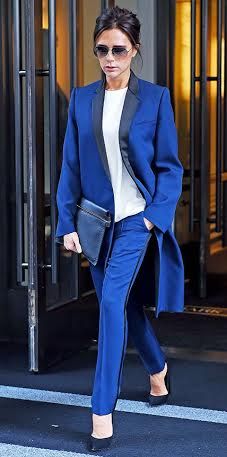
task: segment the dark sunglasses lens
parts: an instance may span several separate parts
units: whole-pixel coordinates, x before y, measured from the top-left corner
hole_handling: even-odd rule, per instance
[[[101,46],[96,46],[94,49],[94,54],[99,57],[105,57],[108,53],[108,47],[99,45]],[[125,56],[127,55],[127,51],[125,47],[113,47],[112,50],[112,54],[117,57]]]
[[[113,55],[118,56],[123,56],[127,54],[127,52],[126,48],[122,47],[123,48],[117,47],[115,48],[114,46],[112,50]]]
[[[95,54],[101,57],[106,56],[108,53],[108,48],[103,46],[99,46],[95,47]]]

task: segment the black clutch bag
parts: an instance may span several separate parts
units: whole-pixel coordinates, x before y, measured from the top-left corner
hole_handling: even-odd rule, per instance
[[[102,243],[107,226],[108,228],[111,224],[111,216],[109,211],[104,208],[99,206],[93,202],[89,200],[84,197],[82,197],[79,204],[77,204],[77,212],[75,218],[75,229],[78,234],[83,254],[87,259],[90,262],[94,265],[97,264]]]

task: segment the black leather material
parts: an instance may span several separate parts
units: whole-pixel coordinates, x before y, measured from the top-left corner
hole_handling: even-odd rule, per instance
[[[110,446],[112,441],[113,435],[109,437],[105,438],[96,438],[91,435],[90,434],[90,439],[89,443],[88,448],[90,451],[97,451],[102,449],[107,448]]]
[[[75,219],[75,227],[77,234],[78,232],[79,239],[84,256],[94,265],[96,265],[98,261],[100,251],[106,228],[110,226],[111,222],[111,217],[109,211],[104,208],[97,205],[91,201],[83,197],[82,196],[80,203],[77,204],[77,211]]]
[[[97,264],[101,247],[105,232],[106,228],[111,225],[111,216],[109,211],[102,207],[89,200],[84,197],[82,197],[80,201],[77,205],[77,209],[75,219],[75,230],[78,234],[81,247],[84,255],[93,265]],[[58,244],[64,244],[64,236],[60,236],[55,238]]]

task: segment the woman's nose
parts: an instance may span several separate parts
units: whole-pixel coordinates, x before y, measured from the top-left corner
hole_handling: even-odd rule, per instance
[[[109,61],[114,61],[114,58],[111,50],[109,49],[107,56],[106,54],[106,59]]]

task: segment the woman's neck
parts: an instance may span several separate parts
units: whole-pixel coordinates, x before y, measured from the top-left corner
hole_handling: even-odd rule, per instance
[[[124,76],[123,78],[119,79],[111,80],[113,79],[105,77],[105,89],[108,90],[116,90],[126,88],[128,85],[129,78],[130,76],[130,72],[126,77]]]

